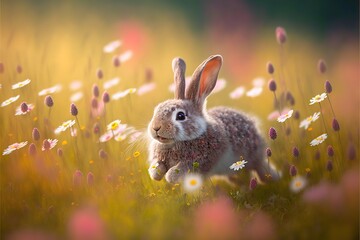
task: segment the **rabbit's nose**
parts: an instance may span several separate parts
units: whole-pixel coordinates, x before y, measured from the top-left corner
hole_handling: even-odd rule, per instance
[[[154,131],[156,131],[156,132],[160,130],[161,126],[153,126]]]

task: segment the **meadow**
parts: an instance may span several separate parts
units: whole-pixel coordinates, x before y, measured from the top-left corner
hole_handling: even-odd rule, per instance
[[[141,21],[117,19],[116,23],[108,24],[80,13],[84,21],[73,24],[74,16],[59,22],[56,7],[40,18],[33,12],[26,12],[26,5],[15,10],[6,12],[1,25],[0,96],[0,143],[1,239],[257,239],[359,239],[359,102],[358,41],[354,39],[335,49],[326,49],[327,44],[314,41],[294,29],[279,27],[259,29],[250,47],[247,39],[235,46],[219,46],[219,42],[193,33],[185,21],[156,22],[158,28],[151,28]],[[187,63],[187,76],[191,75],[197,65],[212,54],[223,54],[224,60],[216,91],[208,97],[208,107],[226,105],[258,117],[260,128],[267,142],[267,158],[282,174],[281,180],[262,183],[245,168],[238,170],[236,184],[222,179],[203,178],[194,191],[184,188],[185,183],[172,185],[163,181],[153,181],[149,176],[147,125],[151,119],[154,107],[160,102],[173,97],[171,86],[173,79],[171,60],[180,55]],[[176,17],[177,12],[162,17]]]

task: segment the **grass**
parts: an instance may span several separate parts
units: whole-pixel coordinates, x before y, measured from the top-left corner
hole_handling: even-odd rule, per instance
[[[239,176],[240,185],[233,185],[223,181],[206,179],[200,190],[193,194],[186,193],[181,184],[169,185],[165,181],[157,182],[151,180],[148,174],[146,128],[156,104],[173,96],[168,90],[172,77],[171,60],[156,51],[143,58],[138,58],[136,50],[132,59],[116,67],[111,63],[115,53],[120,54],[128,50],[121,47],[111,54],[102,53],[102,47],[111,40],[108,34],[85,37],[87,33],[61,29],[52,30],[59,38],[54,39],[43,30],[39,37],[30,34],[35,29],[29,28],[23,32],[12,30],[6,27],[1,40],[7,44],[1,48],[3,68],[1,74],[1,101],[20,94],[19,100],[0,109],[1,131],[1,150],[16,142],[29,141],[26,146],[1,157],[0,163],[1,195],[1,238],[25,231],[34,234],[54,235],[60,239],[68,238],[79,239],[189,239],[214,237],[256,239],[318,239],[353,239],[359,236],[358,193],[358,120],[356,116],[356,107],[348,106],[353,113],[346,115],[337,100],[347,96],[336,89],[343,88],[341,79],[332,80],[332,72],[330,64],[326,73],[319,73],[316,68],[317,54],[302,53],[288,46],[288,42],[280,47],[271,37],[264,40],[275,49],[267,52],[275,66],[275,73],[271,75],[265,72],[265,62],[260,62],[255,75],[264,75],[266,79],[274,78],[277,84],[276,96],[281,108],[287,107],[300,113],[300,118],[291,117],[283,123],[265,120],[268,114],[276,110],[274,94],[264,85],[262,94],[255,98],[245,97],[235,100],[229,98],[230,91],[239,85],[226,71],[226,58],[222,74],[229,77],[226,88],[209,97],[209,107],[221,104],[238,108],[256,115],[262,120],[261,128],[273,153],[269,159],[284,175],[279,182],[258,185],[254,190],[249,190],[250,175],[241,170]],[[148,81],[156,82],[156,89],[141,96],[131,92],[123,98],[106,103],[103,114],[91,117],[92,86],[96,83],[100,89],[99,103],[104,92],[103,83],[115,77],[120,77],[120,84],[107,90],[110,95],[131,88],[138,88]],[[131,136],[122,141],[99,142],[99,137],[106,132],[107,125],[117,119],[143,134],[134,141],[129,143]],[[294,178],[289,173],[289,165],[295,165],[298,174],[307,179],[307,186],[296,194],[288,186]],[[333,83],[333,90],[319,106],[308,104],[311,98],[325,91],[323,85],[327,78]],[[45,96],[37,95],[41,90],[58,84],[62,85],[62,91],[49,94],[53,99],[54,105],[50,108],[44,104]],[[72,136],[69,129],[55,136],[54,130],[67,120],[75,120],[76,136]],[[298,128],[300,121],[318,111],[322,114],[307,130]],[[75,103],[79,113],[74,117],[70,112],[70,97],[75,91],[82,91],[83,97]],[[15,110],[22,102],[33,103],[36,107],[26,115],[15,116]],[[41,151],[44,139],[58,139],[57,145],[51,150]],[[323,133],[327,133],[328,139],[316,146],[310,146],[310,142]],[[323,189],[315,189],[318,199],[309,192],[324,182],[329,183],[325,198],[322,194]],[[196,51],[194,58],[189,59],[188,74],[196,67],[196,59],[203,55]],[[12,84],[31,78],[30,84],[18,89],[11,90]],[[70,90],[68,85],[78,78],[82,84],[79,90]],[[277,138],[273,141],[266,135],[270,127],[277,129]],[[153,78],[146,77],[149,68],[144,66],[145,59],[151,60]],[[331,124],[335,113],[340,124],[340,131],[334,131]],[[172,52],[171,41],[165,39],[163,52]],[[296,101],[293,105],[283,95],[289,90]],[[35,141],[32,137],[33,128],[39,128],[40,140]],[[29,154],[30,142],[36,145],[36,154]],[[332,146],[335,153],[333,157],[327,155],[328,144]],[[332,172],[326,169],[329,158],[333,164]],[[95,134],[93,128],[96,123],[100,125],[100,132]],[[100,80],[96,72],[100,68],[105,76]],[[299,156],[293,156],[293,147],[299,149]],[[354,160],[348,153],[351,147],[355,154]],[[205,227],[215,223],[221,229]],[[265,57],[259,53],[253,53],[261,60]],[[83,175],[73,177],[78,169]],[[249,82],[244,84],[247,89],[252,88]],[[225,227],[235,223],[236,229]],[[311,200],[306,200],[305,194],[312,196]],[[223,219],[224,226],[219,223],[217,218]],[[62,157],[57,153],[58,149],[63,151]],[[101,149],[107,156],[99,155]],[[16,71],[18,65],[23,69]]]

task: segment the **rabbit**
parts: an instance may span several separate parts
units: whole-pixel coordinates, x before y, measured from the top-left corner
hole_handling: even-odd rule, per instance
[[[174,99],[166,100],[155,107],[154,114],[148,126],[148,132],[150,136],[149,153],[149,172],[151,179],[160,180],[165,176],[166,181],[173,184],[179,183],[187,172],[195,170],[207,176],[220,175],[230,176],[237,173],[229,167],[242,158],[247,161],[246,169],[255,170],[262,181],[266,181],[270,174],[272,180],[276,180],[280,177],[277,171],[267,163],[265,155],[265,142],[256,126],[255,121],[239,111],[224,107],[216,107],[209,110],[206,109],[206,98],[215,87],[217,79],[223,60],[221,55],[213,55],[200,64],[193,74],[189,86],[185,87],[185,62],[180,58],[175,58],[172,62],[175,85]]]

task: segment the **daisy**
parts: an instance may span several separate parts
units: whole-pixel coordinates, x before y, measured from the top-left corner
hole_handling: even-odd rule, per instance
[[[263,87],[265,83],[265,79],[261,77],[259,77],[255,78],[252,82],[253,86],[256,87],[262,88]]]
[[[153,83],[148,83],[143,85],[139,87],[137,91],[137,95],[141,96],[142,95],[155,89],[156,85],[156,84],[152,82]]]
[[[284,122],[292,116],[293,112],[293,110],[291,110],[286,113],[278,117],[277,120],[279,122]]]
[[[111,79],[105,82],[104,81],[103,87],[105,90],[109,89],[114,86],[118,84],[120,82],[120,78],[116,77],[116,78]]]
[[[24,115],[28,113],[33,110],[35,106],[32,104],[27,104],[28,108],[26,112],[23,112],[21,109],[21,105],[16,108],[15,113],[16,116],[20,115]]]
[[[103,51],[106,53],[110,53],[117,49],[117,48],[121,46],[122,42],[120,40],[117,40],[113,41],[107,44],[103,47]]]
[[[71,95],[70,98],[70,102],[76,102],[83,98],[84,95],[83,92],[79,91],[80,92],[77,92]]]
[[[111,132],[113,131],[108,131],[105,133],[101,136],[100,135],[99,141],[102,142],[106,142],[110,140],[115,135]]]
[[[7,106],[8,105],[16,101],[17,101],[20,96],[21,95],[16,95],[18,96],[12,97],[8,99],[3,102],[2,101],[1,107]]]
[[[119,57],[120,63],[123,63],[129,60],[130,60],[133,55],[133,52],[131,50],[127,50],[127,51],[120,55]]]
[[[60,134],[58,133],[63,132],[65,131],[69,128],[73,126],[75,124],[75,120],[69,120],[65,122],[57,128],[56,128],[54,132],[56,134]]]
[[[230,166],[230,169],[234,169],[232,170],[237,171],[245,167],[245,164],[248,162],[244,160],[239,160],[241,161],[238,161],[234,163]]]
[[[194,192],[200,189],[203,183],[203,180],[201,175],[193,173],[190,173],[185,175],[183,183],[184,190],[189,193]]]
[[[317,95],[311,99],[310,100],[310,104],[308,105],[313,105],[313,104],[322,102],[327,96],[327,94],[325,93],[320,94],[322,95]]]
[[[305,188],[307,184],[307,179],[302,176],[297,176],[291,179],[293,180],[290,183],[290,190],[295,193],[297,193],[304,189]]]
[[[39,96],[43,96],[55,93],[61,91],[62,87],[60,84],[58,84],[52,87],[41,90],[38,94]]]
[[[126,96],[131,93],[135,93],[136,92],[136,88],[129,88],[129,89],[122,91],[116,93],[112,95],[112,99],[114,100],[117,100]]]
[[[76,81],[71,82],[69,86],[70,90],[75,91],[81,88],[83,84],[82,83],[82,82],[78,80],[74,80]]]
[[[220,92],[222,90],[226,87],[226,80],[224,79],[218,79],[214,88],[212,92],[215,93]]]
[[[262,92],[263,91],[262,87],[255,87],[246,92],[246,96],[251,97],[255,97],[259,96]]]
[[[320,116],[320,112],[317,112],[315,113],[311,116],[308,117],[300,122],[299,128],[304,128],[305,130],[308,129],[311,123],[316,121],[319,117]]]
[[[43,144],[42,148],[42,151],[49,150],[55,147],[58,141],[57,139],[46,139],[43,141],[47,140],[47,141],[50,145],[51,146],[47,149],[46,150]]]
[[[4,150],[2,155],[7,155],[18,149],[19,149],[27,145],[28,142],[26,140],[25,142],[15,143],[10,145]]]
[[[114,120],[114,121],[107,125],[107,130],[112,131],[116,131],[114,130],[118,129],[119,126],[121,122],[120,120]]]
[[[323,142],[327,139],[327,134],[325,133],[321,135],[311,141],[310,144],[311,146],[315,146],[318,145]]]
[[[280,115],[278,110],[277,110],[270,113],[267,118],[269,120],[277,120],[278,117],[285,114],[291,110],[288,108],[284,108],[281,112],[281,113]]]
[[[237,99],[243,96],[245,92],[245,87],[241,86],[239,87],[238,87],[229,94],[231,95],[229,95],[231,99]]]
[[[31,81],[30,79],[27,79],[21,82],[15,83],[17,84],[12,85],[12,89],[16,89],[21,88],[29,84]]]

